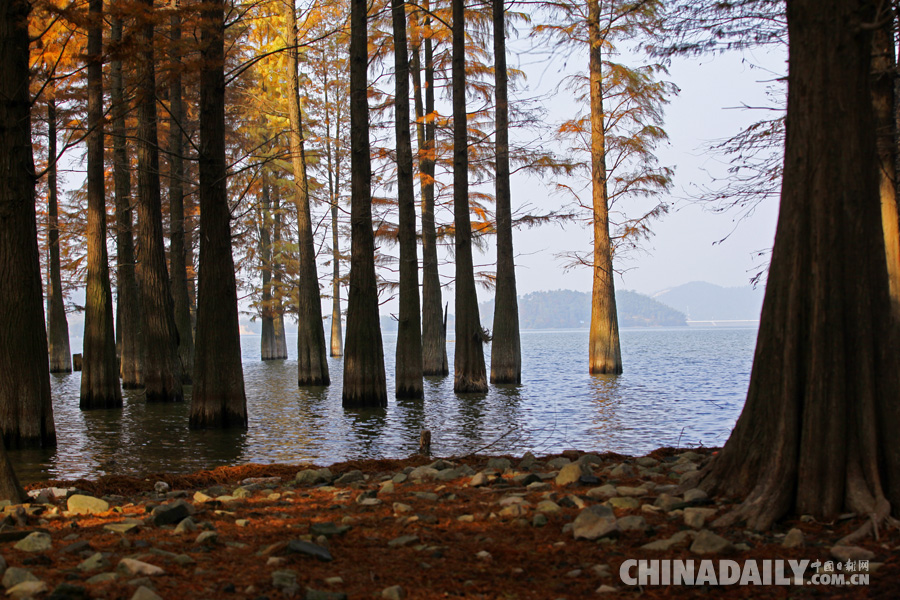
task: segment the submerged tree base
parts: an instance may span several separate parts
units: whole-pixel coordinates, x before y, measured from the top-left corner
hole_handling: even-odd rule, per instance
[[[122,408],[123,404],[121,395],[115,394],[110,395],[94,394],[81,396],[79,406],[81,410],[110,409]]]
[[[189,428],[193,430],[204,429],[247,429],[247,414],[228,410],[223,408],[219,410],[208,410],[194,412],[190,415]],[[239,402],[239,400],[223,400],[222,403],[225,406]]]

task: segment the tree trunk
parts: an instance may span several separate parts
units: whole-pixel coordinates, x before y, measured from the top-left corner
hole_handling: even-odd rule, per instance
[[[280,197],[275,193],[273,199],[273,245],[272,262],[273,276],[272,280],[273,300],[273,325],[274,345],[277,355],[285,359],[288,357],[284,318],[284,291],[282,253],[283,246],[282,227],[282,214]]]
[[[230,212],[227,198],[225,140],[224,13],[224,0],[212,0],[205,3],[201,15],[200,131],[199,171],[200,221],[200,242],[197,328],[190,424],[191,429],[209,428],[247,427],[247,412],[241,358],[235,271],[231,245]]]
[[[425,79],[425,99],[423,107],[420,77],[419,48],[415,46],[411,63],[413,79],[416,112],[421,194],[423,264],[422,308],[423,374],[433,376],[445,376],[449,374],[446,344],[446,333],[443,323],[442,298],[438,262],[434,196],[435,156],[435,141],[436,125],[434,101],[434,80],[433,41],[428,33],[424,39]],[[425,29],[430,28],[430,17],[425,16]],[[427,11],[430,4],[425,0],[422,7]]]
[[[606,149],[605,138],[605,117],[603,103],[602,46],[604,42],[600,27],[600,9],[598,0],[588,0],[589,13],[588,24],[590,47],[589,71],[590,75],[591,133],[592,185],[594,245],[591,323],[589,337],[589,369],[592,374],[622,374],[622,366],[614,285],[614,275],[612,263],[613,250],[609,230],[607,175],[605,160]]]
[[[465,0],[452,0],[453,29],[452,36],[452,92],[454,145],[453,156],[455,246],[456,254],[456,291],[455,295],[456,327],[454,391],[458,393],[486,392],[488,388],[483,349],[483,332],[481,327],[474,276],[468,191],[468,156],[465,55]]]
[[[156,100],[155,68],[153,45],[153,0],[143,0],[146,21],[139,26],[140,57],[137,65],[138,117],[138,257],[137,270],[142,319],[143,374],[147,402],[183,401],[182,368],[178,353],[178,332],[175,322],[171,289],[167,270],[162,228]]]
[[[875,21],[874,3],[864,0],[788,0],[787,13],[790,45],[785,165],[779,217],[748,394],[744,409],[725,447],[705,472],[701,485],[705,490],[746,499],[737,509],[718,520],[723,524],[743,519],[752,528],[765,529],[787,513],[810,514],[820,520],[832,520],[845,511],[870,514],[875,523],[900,506],[900,449],[894,441],[900,424],[896,323],[892,318],[881,216],[875,121],[870,86],[872,34],[864,25]]]
[[[340,248],[338,209],[340,197],[340,175],[341,155],[338,143],[334,140],[340,140],[340,104],[338,104],[335,126],[335,136],[331,136],[331,111],[328,99],[328,93],[329,83],[326,76],[329,70],[325,69],[326,79],[324,83],[324,104],[326,128],[326,157],[328,172],[328,182],[330,203],[332,246],[332,306],[330,352],[331,357],[343,357],[343,336],[341,322]]]
[[[371,206],[371,170],[367,94],[367,2],[363,0],[351,0],[350,42],[351,192],[351,268],[349,276],[347,319],[343,379],[342,402],[344,407],[383,407],[387,405],[387,395],[374,260],[375,250]]]
[[[399,317],[396,356],[395,397],[400,398],[422,398],[424,394],[423,387],[423,363],[419,297],[415,202],[410,125],[409,94],[409,65],[406,28],[407,24],[404,0],[392,0],[395,79],[395,121],[399,223],[398,234],[400,248],[399,267]]]
[[[322,386],[330,384],[316,262],[315,244],[313,236],[303,140],[302,114],[300,108],[299,85],[299,59],[296,8],[292,0],[289,3],[290,80],[289,101],[289,118],[291,126],[290,141],[295,187],[294,200],[297,212],[299,240],[298,253],[299,268],[298,281],[298,385],[303,386]]]
[[[170,22],[169,61],[172,71],[168,89],[170,104],[169,150],[170,276],[173,302],[174,318],[178,334],[178,353],[182,369],[183,383],[190,384],[193,367],[194,344],[190,302],[188,288],[187,259],[185,243],[184,188],[185,174],[183,158],[184,144],[183,123],[184,119],[182,81],[181,39],[182,35],[181,18],[177,0],[175,0]]]
[[[133,389],[143,387],[142,351],[140,331],[141,317],[135,267],[135,255],[131,189],[131,167],[127,147],[126,116],[129,110],[124,97],[124,86],[121,60],[114,60],[111,64],[111,100],[113,105],[112,132],[113,140],[117,254],[117,299],[116,328],[120,373],[123,389]],[[123,19],[117,15],[113,18],[111,39],[115,44],[122,41]]]
[[[35,172],[32,152],[29,85],[29,45],[27,24],[30,4],[23,0],[13,0],[0,5],[0,179],[3,183],[0,187],[0,374],[0,423],[4,445],[11,448],[55,445],[56,439],[50,393],[48,347],[45,325],[34,200]],[[21,490],[4,451],[0,451],[0,495],[16,501],[16,492]]]
[[[116,355],[106,236],[106,210],[104,184],[103,108],[102,71],[102,0],[90,0],[89,9],[91,20],[88,31],[87,52],[87,101],[87,194],[88,208],[86,237],[87,253],[87,276],[80,403],[80,409],[118,408],[122,406],[122,400]]]
[[[281,303],[278,295],[280,291],[276,289],[273,296],[273,278],[275,267],[272,236],[270,229],[276,229],[275,221],[272,215],[268,174],[266,171],[262,175],[262,208],[259,228],[260,244],[259,252],[261,261],[262,283],[261,336],[261,360],[279,360],[288,358],[284,336],[283,319],[278,319],[280,310],[276,309],[276,305],[280,308]],[[280,337],[276,329],[276,319],[281,326]]]
[[[68,330],[61,279],[60,253],[58,219],[57,180],[57,116],[55,99],[51,98],[48,101],[48,169],[47,173],[48,193],[48,211],[49,273],[47,305],[49,354],[49,367],[51,373],[72,373],[72,366]]]
[[[512,229],[508,131],[509,125],[508,84],[505,38],[505,0],[493,0],[493,20],[496,121],[496,179],[497,263],[490,379],[494,384],[510,383],[517,384],[521,382],[521,354]]]

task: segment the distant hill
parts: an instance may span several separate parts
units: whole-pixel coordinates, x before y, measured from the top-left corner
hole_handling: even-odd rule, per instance
[[[518,298],[521,329],[553,329],[586,328],[590,325],[591,301],[591,293],[568,290],[532,292]],[[646,296],[630,291],[616,291],[616,301],[620,327],[676,326],[686,326],[685,315]],[[491,330],[494,308],[493,300],[479,305],[482,324]]]
[[[751,286],[735,287],[727,288],[705,282],[692,282],[659,292],[653,295],[654,299],[687,315],[688,320],[700,321],[723,320],[759,320],[764,292],[761,286],[755,289]]]

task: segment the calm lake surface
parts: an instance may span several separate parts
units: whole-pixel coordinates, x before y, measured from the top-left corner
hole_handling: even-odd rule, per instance
[[[622,329],[623,376],[592,376],[587,373],[588,330],[522,331],[523,383],[518,386],[492,386],[487,394],[458,396],[452,392],[452,377],[426,379],[424,401],[398,401],[392,398],[385,410],[344,410],[341,405],[341,359],[331,359],[331,387],[301,390],[296,384],[296,336],[288,336],[289,360],[261,362],[258,336],[242,335],[243,363],[250,422],[247,432],[188,431],[189,403],[171,405],[145,404],[141,391],[126,391],[123,410],[79,411],[80,373],[51,376],[58,447],[50,451],[13,451],[10,456],[23,482],[52,478],[94,477],[105,474],[141,474],[159,472],[188,472],[227,464],[314,462],[321,465],[357,458],[401,458],[416,451],[421,429],[432,430],[432,451],[440,457],[478,452],[496,454],[533,452],[540,455],[572,448],[640,455],[662,446],[723,445],[740,413],[748,384],[757,330],[753,328]],[[388,393],[392,396],[396,334],[384,334]],[[447,345],[452,374],[453,343]]]

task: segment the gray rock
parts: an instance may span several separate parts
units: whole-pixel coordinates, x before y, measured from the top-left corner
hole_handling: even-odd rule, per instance
[[[627,510],[632,510],[640,507],[640,502],[636,498],[630,497],[613,497],[606,501],[611,507]]]
[[[21,551],[30,552],[44,552],[52,549],[52,539],[50,535],[45,533],[36,531],[31,533],[23,539],[16,543],[14,548]]]
[[[682,499],[676,496],[672,496],[666,493],[663,493],[658,496],[653,505],[661,508],[666,511],[670,511],[683,504]]]
[[[276,588],[284,590],[293,589],[296,591],[300,590],[297,584],[297,572],[292,570],[276,570],[271,573],[271,577],[272,585]]]
[[[440,481],[452,481],[457,479],[463,476],[464,474],[461,469],[455,468],[448,468],[450,469],[439,470],[434,477],[435,480]]]
[[[689,461],[696,462],[702,459],[703,455],[692,451],[688,451],[680,454],[678,462]]]
[[[406,597],[406,593],[403,587],[399,585],[395,585],[384,589],[381,593],[381,598],[388,600],[402,600]]]
[[[667,551],[673,547],[681,544],[690,539],[694,538],[696,534],[692,531],[681,531],[666,539],[657,540],[641,546],[642,549],[652,550]]]
[[[875,558],[875,554],[869,550],[856,546],[847,546],[835,545],[830,550],[830,556],[842,562],[847,561],[871,560]]]
[[[113,523],[104,525],[103,529],[114,533],[123,534],[123,535],[138,529],[140,525],[138,522],[123,522],[119,523]]]
[[[536,506],[536,510],[540,513],[555,514],[559,513],[561,510],[560,506],[556,503],[550,500],[544,500],[539,502]]]
[[[67,501],[67,507],[68,511],[77,514],[96,514],[109,511],[109,503],[99,498],[78,494],[69,497]]]
[[[161,597],[149,588],[143,585],[137,588],[137,589],[131,598],[131,600],[163,600]]]
[[[6,595],[14,600],[23,600],[28,598],[32,598],[38,595],[51,591],[47,583],[40,581],[24,581],[6,590]]]
[[[561,467],[555,479],[556,486],[566,486],[578,482],[582,475],[593,475],[590,469],[586,464],[580,463],[570,463]]]
[[[635,472],[633,468],[629,465],[625,463],[620,463],[614,467],[610,472],[610,477],[614,479],[621,479],[632,478],[635,476]]]
[[[617,488],[609,483],[608,484],[590,489],[586,494],[589,498],[596,499],[606,499],[614,497],[618,495]]]
[[[157,494],[164,494],[170,491],[170,486],[167,482],[159,481],[154,484],[154,489]]]
[[[438,494],[431,492],[414,492],[413,496],[419,499],[433,502],[438,500]]]
[[[802,531],[797,528],[791,528],[785,536],[782,542],[782,546],[786,548],[794,548],[803,546],[804,542],[804,536]]]
[[[39,581],[38,578],[29,571],[25,569],[16,567],[9,567],[4,574],[2,580],[2,584],[4,588],[8,589],[23,582],[30,581]]]
[[[90,597],[85,586],[64,582],[56,586],[47,598],[47,600],[86,600]]]
[[[472,477],[469,483],[470,487],[480,487],[488,484],[490,481],[490,477],[483,472],[479,472]]]
[[[151,519],[153,524],[157,526],[179,523],[191,514],[192,508],[190,504],[182,499],[180,499],[173,502],[155,507],[151,513]]]
[[[328,483],[332,481],[333,475],[329,468],[322,468],[320,469],[308,469],[298,472],[294,480],[296,484],[302,484],[313,485],[321,483]]]
[[[304,600],[347,600],[347,594],[340,592],[331,592],[318,590],[307,588],[304,596]]]
[[[406,473],[400,472],[402,473],[398,473],[392,477],[391,481],[396,484],[404,483],[408,479],[408,475]]]
[[[425,466],[415,468],[408,476],[410,480],[417,481],[422,481],[434,479],[439,473],[436,469]]]
[[[326,548],[314,543],[302,540],[292,540],[288,543],[287,552],[299,554],[315,558],[321,561],[328,562],[333,560],[332,556]]]
[[[127,558],[122,558],[118,564],[117,570],[128,575],[151,576],[164,575],[164,570],[157,566],[139,560]]]
[[[364,474],[359,470],[353,470],[344,474],[339,477],[334,481],[334,485],[348,485],[352,483],[360,482],[365,480]]]
[[[603,584],[594,591],[598,594],[613,593],[619,590],[611,585]]]
[[[98,551],[77,565],[77,568],[82,571],[93,571],[107,568],[110,564],[103,554]]]
[[[621,531],[637,531],[644,532],[647,528],[647,523],[643,516],[626,516],[617,520],[617,525]]]
[[[582,539],[593,540],[605,537],[616,535],[619,531],[614,514],[608,507],[598,506],[592,506],[581,511],[573,523],[572,531],[575,539]]]
[[[616,489],[617,495],[621,496],[634,497],[639,497],[647,495],[650,491],[645,487],[617,486]]]
[[[487,461],[486,469],[494,469],[501,472],[511,468],[511,460],[504,458],[492,458]]]
[[[379,495],[389,495],[395,493],[395,486],[394,482],[390,480],[382,484],[378,492]]]
[[[635,460],[636,464],[642,467],[651,468],[659,464],[658,460],[648,456],[646,457],[640,457]]]
[[[520,470],[531,470],[535,466],[537,462],[536,458],[532,452],[526,452],[523,456],[517,467]]]
[[[218,533],[214,531],[204,531],[199,534],[195,540],[195,544],[200,545],[206,544],[209,545],[215,545],[218,541]]]
[[[705,529],[698,532],[689,550],[696,554],[719,554],[727,552],[734,549],[731,542],[724,538],[708,530]]]
[[[114,572],[103,572],[105,573],[100,573],[89,578],[84,582],[90,585],[99,584],[110,582],[114,581],[118,579],[118,574]]]
[[[706,492],[701,489],[697,488],[693,488],[684,492],[683,496],[684,498],[684,502],[688,503],[707,500],[708,496]]]
[[[175,533],[188,533],[197,531],[198,529],[197,523],[190,517],[186,517],[179,522],[175,529]]]
[[[351,527],[347,525],[340,525],[330,522],[323,522],[319,523],[312,523],[310,526],[310,533],[315,536],[324,536],[327,538],[335,537],[343,535],[349,531]]]
[[[535,514],[532,520],[532,526],[537,527],[542,527],[548,524],[548,517],[544,514],[539,513]]]
[[[456,464],[450,461],[443,459],[439,459],[427,466],[439,471],[455,468]]]
[[[683,512],[683,520],[686,525],[695,529],[701,529],[709,518],[713,516],[717,512],[716,509],[712,508],[686,507]]]
[[[239,487],[234,489],[231,495],[236,498],[240,498],[242,499],[249,498],[253,496],[253,491],[244,487]]]
[[[390,547],[401,547],[418,542],[419,540],[418,536],[412,535],[405,535],[393,539],[389,541],[387,545]]]
[[[558,457],[548,461],[546,464],[549,469],[558,470],[562,469],[563,467],[572,463],[571,459],[564,457]]]

